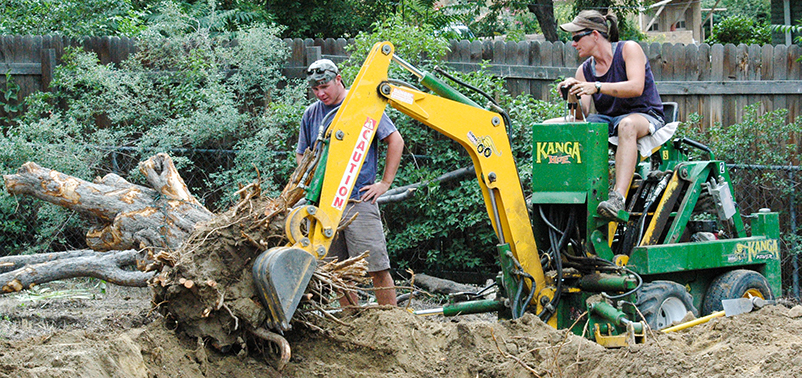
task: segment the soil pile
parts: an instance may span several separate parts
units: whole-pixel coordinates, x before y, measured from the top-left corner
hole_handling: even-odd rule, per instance
[[[33,299],[35,292],[0,297],[0,351],[3,357],[0,367],[0,377],[300,377],[594,377],[614,375],[620,377],[800,377],[802,373],[802,307],[771,306],[732,318],[720,318],[674,334],[656,334],[644,344],[622,349],[605,349],[578,336],[550,328],[531,315],[512,321],[490,321],[477,315],[451,318],[414,316],[404,309],[371,308],[348,316],[339,314],[314,321],[323,331],[298,326],[285,335],[292,346],[293,357],[282,372],[275,371],[276,354],[257,343],[244,343],[242,348],[223,353],[175,331],[174,325],[153,311],[149,289],[115,287],[101,288],[91,279],[48,284],[51,293],[65,292],[64,285],[80,285],[84,293]]]

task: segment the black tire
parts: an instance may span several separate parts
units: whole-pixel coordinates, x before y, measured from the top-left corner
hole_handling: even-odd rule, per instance
[[[682,320],[689,311],[695,316],[699,315],[693,304],[693,298],[687,291],[684,286],[672,281],[654,281],[645,284],[640,288],[637,294],[638,299],[636,305],[651,328],[657,330],[671,326],[674,323]]]
[[[753,296],[757,296],[767,300],[772,300],[774,298],[767,280],[764,276],[757,272],[750,270],[740,269],[727,272],[719,276],[711,283],[706,292],[702,307],[703,316],[719,311],[723,309],[721,301],[727,299],[733,299]]]

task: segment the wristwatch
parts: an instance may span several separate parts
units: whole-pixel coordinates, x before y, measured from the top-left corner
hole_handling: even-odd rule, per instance
[[[596,94],[598,94],[602,91],[601,90],[602,83],[597,81],[595,82]]]

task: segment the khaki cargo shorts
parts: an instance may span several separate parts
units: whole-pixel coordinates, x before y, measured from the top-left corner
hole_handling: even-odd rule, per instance
[[[340,262],[351,257],[356,257],[366,251],[371,252],[367,258],[368,266],[368,272],[376,272],[390,269],[390,264],[386,246],[386,242],[378,204],[373,204],[368,201],[364,202],[349,201],[344,210],[341,224],[346,222],[358,212],[358,215],[351,224],[339,232],[332,243],[326,260],[337,258]]]

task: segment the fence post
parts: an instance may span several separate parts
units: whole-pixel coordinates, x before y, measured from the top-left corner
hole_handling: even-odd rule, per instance
[[[792,237],[791,240],[791,251],[795,251],[792,255],[792,265],[793,269],[792,278],[792,293],[795,298],[799,299],[800,295],[799,282],[799,258],[796,252],[796,237]],[[795,187],[794,182],[795,176],[795,172],[793,169],[789,171],[789,175],[791,184],[790,211],[790,225],[791,229],[790,231],[792,235],[796,236],[796,221],[795,200]]]
[[[305,68],[309,66],[312,63],[322,58],[322,48],[319,46],[306,46],[306,59]]]
[[[52,48],[42,49],[41,56],[41,90],[44,92],[50,91],[49,87],[52,80],[53,79],[54,69],[56,65],[56,58],[55,49]]]

